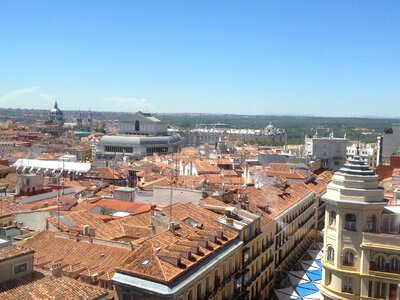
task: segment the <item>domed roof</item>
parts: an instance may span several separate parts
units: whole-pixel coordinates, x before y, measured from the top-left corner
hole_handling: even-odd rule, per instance
[[[54,108],[50,110],[49,114],[52,115],[63,115],[63,113],[58,107],[57,100],[54,105]]]
[[[270,120],[269,126],[268,124],[265,128],[265,131],[271,132],[274,131],[275,128],[273,124],[272,126],[272,122]]]

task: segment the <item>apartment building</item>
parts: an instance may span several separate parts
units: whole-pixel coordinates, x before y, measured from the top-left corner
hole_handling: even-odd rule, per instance
[[[210,197],[203,200],[205,207],[214,207],[232,205],[260,216],[260,233],[250,241],[243,241],[244,254],[250,258],[247,266],[251,280],[246,288],[247,292],[245,299],[267,299],[271,297],[274,287],[278,286],[284,276],[306,251],[316,238],[316,227],[319,221],[318,211],[323,215],[323,206],[321,213],[319,207],[320,201],[319,197],[324,192],[326,184],[320,181],[313,180],[307,183],[275,178],[273,183],[257,187],[249,185],[244,190],[239,192],[237,198],[223,197],[218,200]]]
[[[25,247],[17,246],[8,241],[0,240],[0,299],[4,300],[25,299],[37,299],[46,300],[63,299],[100,300],[104,300],[108,299],[109,292],[105,290],[99,289],[69,278],[62,277],[52,269],[47,273],[42,273],[34,270],[34,260],[35,251]],[[63,267],[63,260],[57,259],[51,263],[53,266]],[[45,262],[47,258],[46,253],[41,257]],[[69,248],[65,250],[71,252]],[[52,253],[51,249],[48,253]]]
[[[326,203],[326,209],[324,235],[324,248],[325,257],[321,260],[324,267],[321,285],[321,292],[325,299],[388,299],[392,300],[400,298],[399,286],[400,282],[400,231],[399,227],[400,219],[400,209],[396,206],[386,206],[388,201],[384,199],[384,190],[378,186],[379,182],[378,175],[371,171],[360,156],[355,156],[342,168],[334,174],[332,181],[328,184],[327,191],[323,198]]]
[[[118,299],[128,300],[132,299],[175,299],[179,300],[214,299],[233,299],[240,291],[242,285],[247,283],[249,273],[243,273],[241,268],[243,259],[242,250],[243,242],[236,231],[229,228],[229,226],[251,228],[247,231],[249,236],[257,234],[249,218],[242,216],[242,222],[234,219],[222,218],[217,214],[206,209],[192,204],[175,204],[159,212],[155,212],[152,216],[152,227],[156,234],[137,242],[137,247],[130,258],[117,268],[112,280]]]
[[[345,163],[346,159],[346,148],[348,140],[345,138],[335,138],[332,132],[329,137],[320,137],[316,134],[315,136],[311,137],[306,136],[305,141],[305,156],[310,160],[321,160],[323,168],[327,169],[338,170]]]
[[[17,278],[28,274],[32,272],[33,266],[33,257],[34,251],[30,249],[21,247],[14,245],[9,241],[4,240],[0,239],[0,282],[2,282]]]
[[[242,250],[242,264],[241,266],[243,277],[237,276],[236,281],[236,291],[234,299],[264,299],[273,292],[273,275],[274,271],[273,256],[273,244],[274,246],[273,232],[274,228],[271,223],[264,222],[261,217],[257,214],[252,213],[247,210],[239,208],[244,208],[250,204],[248,200],[244,197],[238,199],[238,206],[233,206],[211,197],[209,197],[203,200],[204,207],[225,216],[219,219],[226,224],[239,233],[240,239],[243,243]],[[238,225],[249,219],[253,221],[251,226]]]

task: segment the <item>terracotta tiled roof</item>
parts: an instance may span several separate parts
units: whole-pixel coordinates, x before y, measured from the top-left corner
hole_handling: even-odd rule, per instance
[[[221,175],[222,174],[225,176],[237,176],[237,173],[233,170],[226,170],[222,169],[221,171]]]
[[[149,204],[131,202],[122,200],[112,199],[102,199],[92,204],[95,204],[95,206],[99,206],[107,209],[121,211],[133,213],[140,213],[150,211],[152,206]]]
[[[54,261],[61,261],[67,270],[81,270],[82,275],[85,270],[96,268],[96,273],[101,274],[108,273],[113,275],[115,267],[122,263],[126,259],[131,256],[132,250],[119,247],[116,245],[99,243],[82,240],[78,241],[73,238],[68,238],[68,236],[62,236],[55,232],[47,231],[43,231],[25,243],[26,246],[35,250],[35,255],[34,266],[45,269],[49,269]]]
[[[57,216],[48,217],[47,220],[56,227],[60,226],[61,231],[71,231],[82,230],[84,225],[89,225],[89,227],[95,229],[95,237],[97,238],[109,240],[114,240],[123,236],[124,234],[120,227],[114,226],[109,222],[107,223],[95,217],[95,215],[85,210],[80,210],[82,211],[63,212],[61,216],[61,220],[59,223]]]
[[[64,277],[59,278],[53,277],[44,277],[40,279],[31,281],[27,278],[26,283],[11,289],[0,291],[0,299],[5,300],[55,300],[60,299],[73,300],[77,299],[86,300],[95,300],[107,296],[110,292],[97,288],[81,283],[81,282]]]
[[[7,184],[8,184],[7,191],[8,192],[10,193],[14,191],[17,181],[17,174],[13,173],[9,173],[5,178],[0,179],[0,185]]]
[[[232,165],[232,163],[230,159],[226,158],[221,158],[217,160],[216,160],[218,165]]]
[[[161,282],[170,282],[198,263],[206,257],[229,242],[237,237],[237,233],[219,224],[218,221],[219,215],[201,207],[191,204],[182,204],[178,203],[164,209],[165,215],[171,214],[171,219],[179,224],[173,232],[167,230],[136,242],[140,245],[131,257],[126,260],[121,267],[117,268],[120,272]],[[202,242],[207,242],[209,247],[202,247]],[[217,238],[218,231],[222,233],[222,238]],[[175,260],[176,264],[173,263],[167,258]],[[184,220],[190,220],[187,224]],[[215,244],[211,238],[215,238]],[[198,224],[194,227],[193,223]],[[190,251],[190,257],[187,256]]]
[[[0,262],[3,261],[16,257],[31,253],[33,253],[35,252],[31,249],[25,247],[17,246],[13,244],[3,247],[0,248]]]
[[[8,198],[0,198],[0,207],[1,205],[0,217],[8,216],[16,213],[20,211],[22,207],[22,205],[14,202],[14,201]]]
[[[307,186],[313,190],[318,195],[325,191],[327,187],[327,183],[322,180],[318,179],[314,179],[306,183]]]
[[[217,166],[216,161],[205,159],[196,159],[192,161],[195,166],[196,169],[199,174],[211,173],[218,174],[220,171],[219,167]],[[209,162],[212,161],[213,163]]]
[[[270,163],[269,166],[270,169],[274,171],[283,172],[291,172],[294,166],[293,164],[285,163]]]
[[[246,187],[246,195],[250,205],[250,212],[261,214],[261,225],[264,226],[268,224],[275,217],[284,211],[309,194],[313,192],[313,190],[303,183],[295,182],[287,182],[280,187],[267,184],[258,189],[253,186]]]
[[[328,183],[332,180],[333,174],[331,171],[323,171],[322,173],[318,173],[317,176],[320,179],[327,183]]]

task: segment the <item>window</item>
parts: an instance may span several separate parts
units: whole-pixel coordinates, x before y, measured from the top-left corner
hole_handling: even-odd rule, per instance
[[[368,232],[375,232],[376,230],[376,216],[374,215],[368,215],[367,219],[367,223],[366,230]]]
[[[348,266],[354,266],[354,253],[351,251],[346,251],[344,254],[343,261],[343,265]]]
[[[399,222],[400,224],[398,217],[394,215],[390,215],[389,218],[389,232],[392,233],[399,233]]]
[[[395,257],[396,258],[392,258],[390,261],[390,265],[392,273],[393,272],[399,272],[399,260]]]
[[[352,293],[353,289],[352,290],[353,282],[353,278],[349,277],[344,277],[343,280],[343,291],[346,292]]]
[[[334,226],[336,225],[336,212],[334,211],[332,211],[330,215],[329,225]]]
[[[385,298],[386,296],[386,283],[378,282],[376,282],[375,291],[375,297],[378,298]]]
[[[243,264],[246,265],[248,264],[250,257],[250,251],[248,248],[243,254]]]
[[[223,267],[223,277],[222,275],[223,279],[224,281],[227,277],[227,266],[226,262],[224,262]]]
[[[210,278],[208,275],[206,278],[206,284],[205,289],[206,293],[207,293],[211,291],[210,288]]]
[[[23,263],[23,264],[16,265],[13,267],[14,273],[15,274],[17,274],[22,273],[27,271],[27,263]]]
[[[202,299],[202,289],[201,284],[200,282],[197,286],[197,299]]]
[[[356,216],[353,214],[346,214],[345,219],[345,229],[349,231],[356,231]]]
[[[187,296],[187,300],[193,300],[193,293],[192,289],[191,289],[188,294]]]
[[[246,285],[247,285],[249,281],[249,276],[250,278],[249,273],[249,272],[247,269],[247,271],[244,275],[243,280],[243,284]]]
[[[135,131],[139,131],[140,129],[140,125],[138,120],[136,120],[135,123]]]
[[[385,268],[386,260],[384,256],[378,256],[377,261],[377,270],[381,270],[381,271],[385,270]]]
[[[218,270],[215,271],[214,280],[214,288],[218,286],[219,286],[220,283],[219,274]]]
[[[242,285],[242,278],[241,276],[237,276],[236,279],[236,289],[240,289]]]
[[[334,261],[334,250],[332,246],[328,246],[327,253],[327,261],[332,262]]]

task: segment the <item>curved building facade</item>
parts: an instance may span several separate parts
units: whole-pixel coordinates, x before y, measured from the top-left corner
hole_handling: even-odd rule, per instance
[[[164,154],[178,152],[181,147],[181,138],[179,135],[163,136],[128,136],[119,135],[115,136],[103,136],[98,143],[96,151],[96,159],[112,159],[124,156],[130,159],[139,158],[156,153]]]
[[[167,127],[166,123],[147,113],[138,112],[131,115],[129,119],[119,122],[119,135],[111,136],[103,136],[97,145],[96,150],[96,159],[111,159],[124,157],[128,159],[135,159],[154,154],[154,153],[165,154],[177,152],[181,149],[182,144],[182,140],[179,134],[168,135]]]
[[[371,171],[359,156],[356,156],[335,173],[323,198],[326,203],[326,209],[324,235],[324,257],[322,261],[324,269],[320,289],[325,299],[400,299],[399,287],[400,281],[400,236],[399,228],[400,214],[387,205],[383,189],[379,187],[378,175]]]

